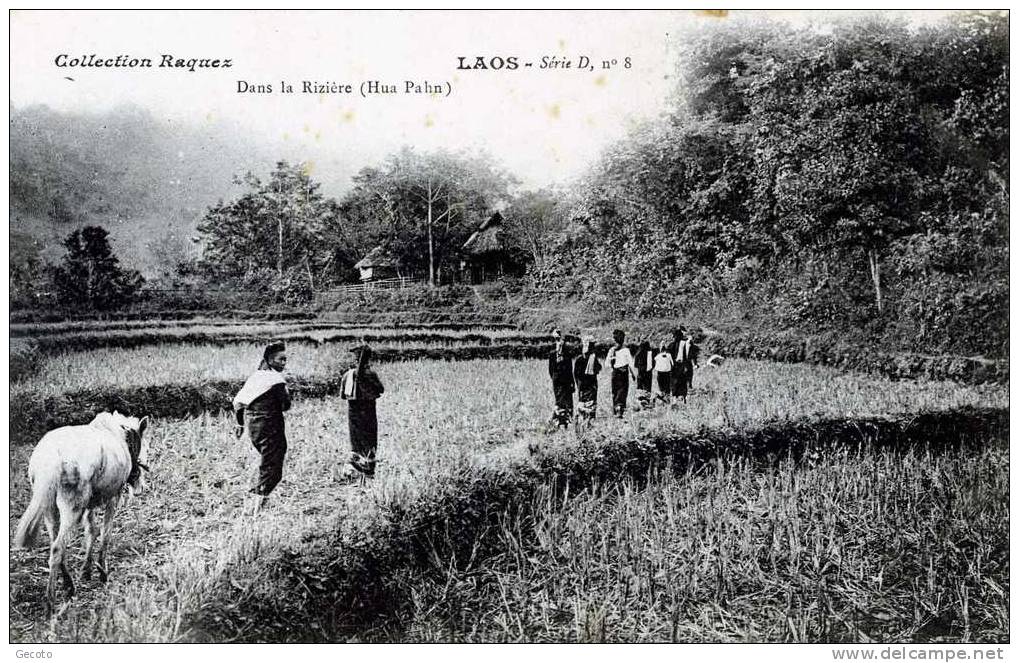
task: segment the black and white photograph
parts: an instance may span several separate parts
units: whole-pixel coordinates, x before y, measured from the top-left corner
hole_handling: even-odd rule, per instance
[[[992,10],[72,10],[9,10],[9,649],[11,657],[136,661],[150,650],[103,647],[115,643],[187,645],[168,655],[211,660],[243,651],[204,644],[317,644],[299,656],[334,661],[343,642],[371,657],[379,645],[440,644],[430,655],[487,656],[462,644],[671,644],[675,647],[575,650],[710,661],[725,643],[765,660],[1007,660],[1010,640],[1009,268],[1009,10]],[[488,650],[530,656],[530,647]]]

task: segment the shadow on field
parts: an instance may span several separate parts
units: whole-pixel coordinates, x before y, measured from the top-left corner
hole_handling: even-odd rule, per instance
[[[508,519],[527,522],[538,491],[551,490],[550,500],[560,505],[589,488],[624,480],[639,488],[661,472],[682,473],[709,464],[751,459],[765,466],[780,459],[811,462],[827,453],[854,449],[940,452],[984,443],[989,439],[1008,439],[1008,410],[1003,408],[964,408],[892,418],[851,418],[782,422],[738,432],[709,430],[686,436],[630,439],[600,435],[502,469],[480,469],[472,474],[438,482],[432,490],[411,504],[387,507],[384,516],[361,531],[345,530],[342,518],[336,532],[325,532],[298,551],[287,551],[271,562],[259,586],[243,590],[224,585],[214,604],[186,619],[189,636],[200,641],[313,642],[363,640],[400,641],[402,615],[413,608],[412,583],[399,581],[411,577],[442,579],[452,566],[462,571],[483,566],[486,560],[501,553],[499,526]]]

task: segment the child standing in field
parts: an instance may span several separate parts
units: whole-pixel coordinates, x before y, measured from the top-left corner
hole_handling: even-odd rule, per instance
[[[665,344],[661,343],[657,354],[654,359],[654,380],[655,398],[667,404],[672,402],[672,391],[671,380],[674,361]]]
[[[258,368],[246,381],[233,400],[236,421],[235,432],[239,439],[243,434],[246,423],[251,442],[260,455],[260,465],[256,479],[250,490],[253,494],[248,509],[254,513],[263,507],[270,494],[282,479],[284,458],[287,450],[284,419],[283,413],[291,408],[291,400],[283,374],[287,361],[284,342],[273,342],[264,349],[262,360]]]
[[[553,331],[553,337],[555,341],[555,348],[550,354],[548,362],[548,369],[553,391],[555,406],[552,418],[552,426],[557,429],[568,427],[573,418],[573,402],[574,386],[573,365],[572,358],[566,354],[564,340],[558,329]]]
[[[578,428],[581,422],[590,423],[595,419],[597,408],[598,374],[601,369],[601,362],[596,355],[593,339],[590,335],[584,335],[582,342],[581,354],[574,361],[573,373],[577,391],[577,418]]]
[[[611,371],[611,386],[614,415],[618,418],[622,418],[626,408],[631,374],[635,373],[634,360],[630,350],[624,345],[625,333],[618,329],[613,332],[614,345],[609,351],[606,362]]]
[[[357,365],[345,373],[341,382],[341,395],[348,403],[348,425],[351,448],[350,465],[365,478],[374,478],[378,437],[378,424],[376,406],[376,401],[385,391],[379,376],[369,367],[373,352],[369,346],[365,345],[351,349],[357,356]]]
[[[638,403],[642,409],[649,409],[652,405],[653,359],[654,357],[649,340],[643,340],[639,346],[634,360],[636,369],[636,386]]]

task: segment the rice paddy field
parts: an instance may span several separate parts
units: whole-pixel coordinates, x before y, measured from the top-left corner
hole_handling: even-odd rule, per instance
[[[341,470],[349,445],[344,401],[334,397],[298,399],[287,418],[288,450],[283,481],[262,513],[248,516],[241,507],[258,460],[248,441],[233,438],[231,417],[221,412],[153,420],[146,434],[151,443],[148,490],[120,509],[110,546],[111,579],[78,584],[78,594],[50,619],[44,613],[46,548],[10,552],[10,634],[16,642],[362,641],[740,642],[1008,641],[1008,426],[987,423],[1007,418],[1007,386],[888,379],[802,364],[731,360],[721,368],[698,371],[689,403],[610,417],[607,376],[602,375],[599,418],[586,432],[546,433],[552,400],[546,364],[536,359],[461,361],[411,360],[378,365],[387,392],[379,402],[380,466],[374,483],[352,484]],[[259,345],[167,342],[145,346],[49,352],[10,386],[12,400],[135,386],[155,387],[243,379],[258,361]],[[341,345],[298,343],[289,348],[289,371],[295,380],[333,376],[351,360]],[[11,532],[31,496],[26,471],[31,443],[10,446]],[[768,438],[768,453],[748,452],[743,440]],[[364,335],[409,331],[360,328]],[[80,538],[71,548],[80,564]]]

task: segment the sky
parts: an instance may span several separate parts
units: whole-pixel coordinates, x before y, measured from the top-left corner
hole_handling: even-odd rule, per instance
[[[623,136],[632,125],[662,114],[675,84],[677,35],[721,18],[702,12],[389,11],[367,12],[268,11],[192,12],[21,11],[11,13],[11,102],[16,108],[39,103],[60,111],[99,112],[124,104],[141,106],[160,118],[234,127],[294,159],[306,160],[322,180],[341,172],[344,179],[363,166],[378,162],[404,144],[420,149],[485,149],[530,187],[566,182],[582,173],[607,145]],[[230,58],[234,66],[226,69],[110,68],[56,67],[55,60],[61,53],[71,58],[94,54],[106,59],[122,55],[159,61],[163,53],[178,58]],[[472,65],[476,57],[517,57],[517,70],[457,70],[459,56]],[[298,91],[302,80],[353,85],[353,94],[303,94]],[[403,93],[407,82],[449,85],[450,95]],[[365,80],[396,86],[398,94],[361,96],[358,90]],[[273,86],[272,94],[238,93],[240,82]],[[543,57],[571,60],[571,69],[539,69]],[[596,70],[577,70],[579,56],[588,56]],[[281,80],[295,86],[294,95],[279,92]],[[604,60],[617,60],[610,69],[601,68]],[[802,15],[786,14],[787,20],[806,20]]]

